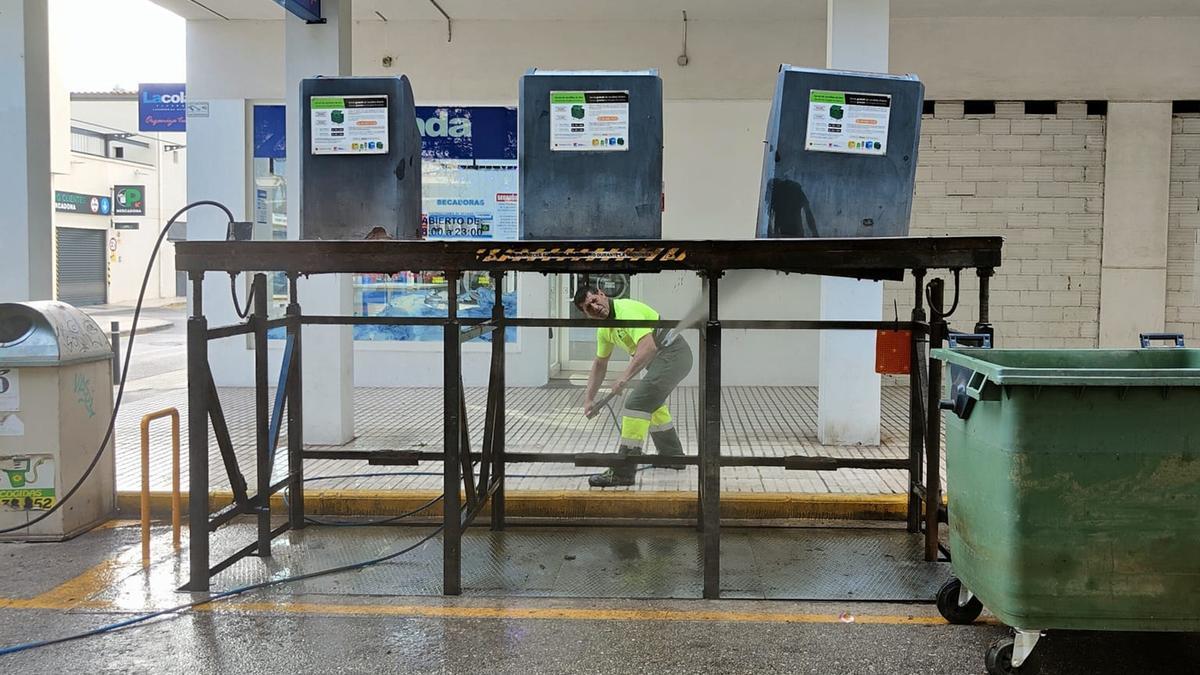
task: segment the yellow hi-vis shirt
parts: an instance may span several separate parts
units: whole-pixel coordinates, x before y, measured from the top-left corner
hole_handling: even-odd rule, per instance
[[[635,353],[637,344],[643,337],[654,332],[654,327],[623,327],[602,327],[597,329],[596,339],[597,343],[597,357],[604,358],[611,356],[615,345],[620,345],[630,356]],[[611,299],[612,310],[609,318],[623,320],[659,320],[659,314],[646,304],[632,299]]]

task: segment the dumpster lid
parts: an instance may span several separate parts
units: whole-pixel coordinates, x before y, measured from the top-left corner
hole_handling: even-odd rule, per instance
[[[796,66],[784,63],[780,65],[779,72],[785,72],[806,73],[820,75],[834,75],[848,77],[854,77],[873,80],[913,81],[920,82],[919,77],[915,74],[898,74],[863,71],[832,69],[826,69]]]
[[[654,68],[639,70],[557,70],[541,69],[534,67],[527,70],[525,76],[595,76],[599,77],[620,76],[659,76],[658,68]]]
[[[80,310],[68,304],[55,301],[32,301],[34,302],[0,304],[0,365],[19,366],[50,366],[109,359],[111,358],[111,349],[107,337],[92,318]]]
[[[945,348],[932,350],[931,357],[982,373],[989,381],[998,385],[1082,386],[1200,386],[1200,349],[1023,349]]]

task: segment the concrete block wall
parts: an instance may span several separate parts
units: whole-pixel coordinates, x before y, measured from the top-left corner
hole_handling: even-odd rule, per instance
[[[996,102],[994,114],[965,114],[963,102],[937,101],[933,113],[923,118],[911,231],[914,236],[995,234],[1005,237],[1004,262],[991,283],[991,321],[996,326],[998,346],[1011,347],[1093,347],[1097,346],[1104,187],[1105,117],[1088,114],[1085,102],[1058,102],[1056,114],[1025,114],[1025,102]],[[976,320],[978,279],[971,270],[962,274],[960,304],[950,323],[957,330],[971,330]],[[885,284],[884,318],[908,318],[913,304],[912,278]],[[947,275],[947,306],[953,300],[953,283]]]
[[[1200,345],[1200,270],[1196,267],[1200,258],[1200,113],[1174,114],[1172,121],[1170,184],[1168,216],[1167,283],[1166,331],[1184,333],[1190,347]]]

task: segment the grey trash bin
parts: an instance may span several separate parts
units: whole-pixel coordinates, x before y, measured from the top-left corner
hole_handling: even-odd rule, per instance
[[[62,302],[0,303],[0,529],[22,525],[52,508],[81,477],[102,441],[112,412],[113,398],[110,342],[100,328],[87,314]],[[110,439],[95,469],[72,499],[51,516],[29,528],[0,536],[4,540],[64,540],[107,520],[115,508],[114,439]]]

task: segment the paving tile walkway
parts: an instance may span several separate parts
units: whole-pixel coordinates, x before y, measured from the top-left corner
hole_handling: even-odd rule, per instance
[[[722,393],[722,454],[741,456],[828,455],[850,457],[903,458],[907,456],[908,422],[908,390],[900,387],[883,387],[880,446],[821,446],[816,433],[817,390],[813,387],[727,387]],[[582,387],[551,386],[539,388],[513,388],[507,391],[507,448],[519,452],[609,452],[616,448],[619,431],[607,413],[588,421],[581,415]],[[440,450],[443,422],[441,389],[428,388],[360,388],[355,390],[355,440],[345,447],[361,450]],[[907,480],[903,470],[847,470],[832,472],[791,471],[771,467],[730,467],[722,470],[722,491],[730,492],[904,494]],[[358,461],[307,460],[306,476],[356,476],[309,483],[312,490],[440,490],[440,462],[424,462],[416,467],[372,467]],[[178,408],[182,416],[184,486],[187,490],[187,390],[173,389],[129,400],[119,413],[117,431],[117,484],[120,491],[136,491],[140,485],[140,419],[148,412],[169,407]],[[252,388],[221,388],[220,397],[240,465],[249,484],[254,485],[253,447],[255,435]],[[588,469],[565,464],[517,464],[509,464],[509,490],[587,490]],[[669,400],[686,452],[696,453],[697,387],[681,387]],[[696,491],[696,468],[680,470],[649,468],[639,472],[637,484],[628,490]],[[169,422],[162,421],[151,430],[152,491],[170,490],[170,453]],[[472,448],[480,448],[486,390],[472,387],[466,393]],[[229,482],[211,433],[210,472],[212,489],[228,489]],[[287,432],[281,436],[277,476],[282,472]]]

